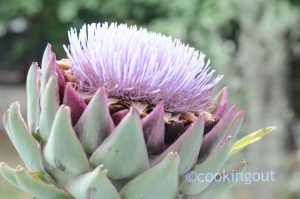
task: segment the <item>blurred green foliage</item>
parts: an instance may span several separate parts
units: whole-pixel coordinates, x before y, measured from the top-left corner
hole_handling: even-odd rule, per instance
[[[134,24],[147,27],[151,30],[165,33],[180,38],[207,53],[212,60],[214,60],[213,64],[222,68],[232,66],[232,58],[238,49],[238,37],[242,24],[247,22],[241,21],[248,12],[254,12],[258,20],[264,16],[266,10],[272,11],[273,8],[277,14],[290,15],[300,10],[300,9],[291,9],[292,4],[284,0],[276,0],[262,1],[260,0],[250,1],[257,6],[246,6],[246,2],[235,0],[227,0],[223,1],[213,0],[190,0],[188,1],[176,0],[63,0],[2,0],[0,8],[0,68],[10,68],[27,67],[31,60],[36,60],[40,55],[47,42],[51,43],[60,57],[65,56],[61,45],[67,42],[67,30],[71,27],[75,27],[80,28],[83,23],[100,22],[104,21]],[[290,23],[285,31],[297,31]],[[272,29],[276,27],[269,23],[273,19],[265,19]],[[17,26],[24,26],[24,30],[16,30]],[[276,19],[272,21],[276,24]]]

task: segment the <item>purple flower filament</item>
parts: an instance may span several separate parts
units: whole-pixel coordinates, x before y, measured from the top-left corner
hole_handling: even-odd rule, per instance
[[[211,80],[215,71],[210,69],[209,61],[205,62],[205,55],[183,43],[179,40],[157,33],[149,32],[145,29],[123,24],[93,23],[89,25],[84,25],[78,33],[74,28],[69,31],[69,46],[64,46],[65,50],[72,65],[71,70],[75,75],[79,85],[83,91],[95,92],[101,86],[105,87],[109,96],[113,97],[117,97],[134,101],[146,101],[151,104],[155,105],[162,101],[164,102],[165,110],[171,112],[184,112],[189,111],[193,112],[205,110],[210,104],[213,96],[213,89],[222,76],[218,76]]]

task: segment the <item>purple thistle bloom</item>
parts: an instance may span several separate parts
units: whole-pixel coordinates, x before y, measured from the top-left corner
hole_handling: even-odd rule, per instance
[[[75,75],[81,90],[94,93],[100,87],[105,87],[109,97],[115,97],[123,99],[129,99],[133,101],[146,102],[153,105],[156,105],[163,100],[165,110],[171,112],[202,111],[210,106],[213,96],[213,88],[221,78],[221,75],[211,80],[215,71],[210,69],[209,61],[205,62],[205,55],[183,43],[179,40],[157,33],[149,32],[145,29],[132,26],[103,23],[95,23],[88,25],[84,25],[78,33],[76,29],[69,30],[69,39],[70,43],[68,47],[64,46],[71,64],[71,72]]]

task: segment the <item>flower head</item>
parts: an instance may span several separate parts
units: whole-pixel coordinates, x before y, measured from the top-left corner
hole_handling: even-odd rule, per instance
[[[128,99],[132,101],[145,102],[152,105],[156,105],[162,101],[164,102],[165,110],[170,112],[201,111],[206,109],[211,103],[213,96],[213,89],[215,85],[221,78],[221,75],[211,80],[215,71],[210,69],[209,61],[205,62],[205,55],[183,43],[179,40],[157,33],[149,32],[145,29],[132,26],[102,23],[93,24],[88,25],[84,25],[78,33],[76,29],[69,30],[69,46],[64,46],[71,64],[71,71],[75,76],[81,90],[94,93],[99,87],[105,87],[109,97],[115,97],[123,99]]]

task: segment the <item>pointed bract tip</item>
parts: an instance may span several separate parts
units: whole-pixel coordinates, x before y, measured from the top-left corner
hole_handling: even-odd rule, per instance
[[[245,110],[241,109],[242,110],[239,110],[236,117],[244,117],[245,115]]]
[[[44,51],[44,58],[48,57],[48,56],[53,54],[52,49],[52,47],[50,43],[49,42],[46,46],[45,50]]]
[[[126,114],[130,115],[139,116],[139,113],[137,109],[133,107],[130,107],[130,109],[128,113]]]
[[[167,156],[171,158],[177,159],[178,157],[179,159],[179,156],[177,152],[176,151],[173,151],[169,152]]]
[[[36,62],[32,62],[30,68],[33,68],[38,69],[38,63]]]
[[[0,162],[0,167],[8,166],[6,162]]]
[[[69,114],[70,114],[70,107],[66,105],[65,106],[64,104],[60,106],[58,110],[58,112],[63,112]]]
[[[228,95],[228,87],[226,86],[221,89],[222,96],[227,97]]]
[[[102,99],[103,98],[107,99],[107,93],[105,87],[99,87],[95,94],[95,95],[99,95]]]
[[[104,168],[104,165],[100,165],[98,166],[94,169],[94,173],[95,172],[99,174],[105,174],[106,175],[108,171],[108,170]]]
[[[20,109],[21,106],[19,101],[15,101],[11,103],[9,108],[8,111],[12,110],[13,109],[18,109],[16,110]]]
[[[201,115],[198,117],[197,118],[192,124],[193,126],[197,125],[201,123],[204,123],[205,121],[205,119],[203,115]]]
[[[160,102],[155,106],[154,111],[156,108],[156,110],[164,112],[164,102],[162,101]]]

